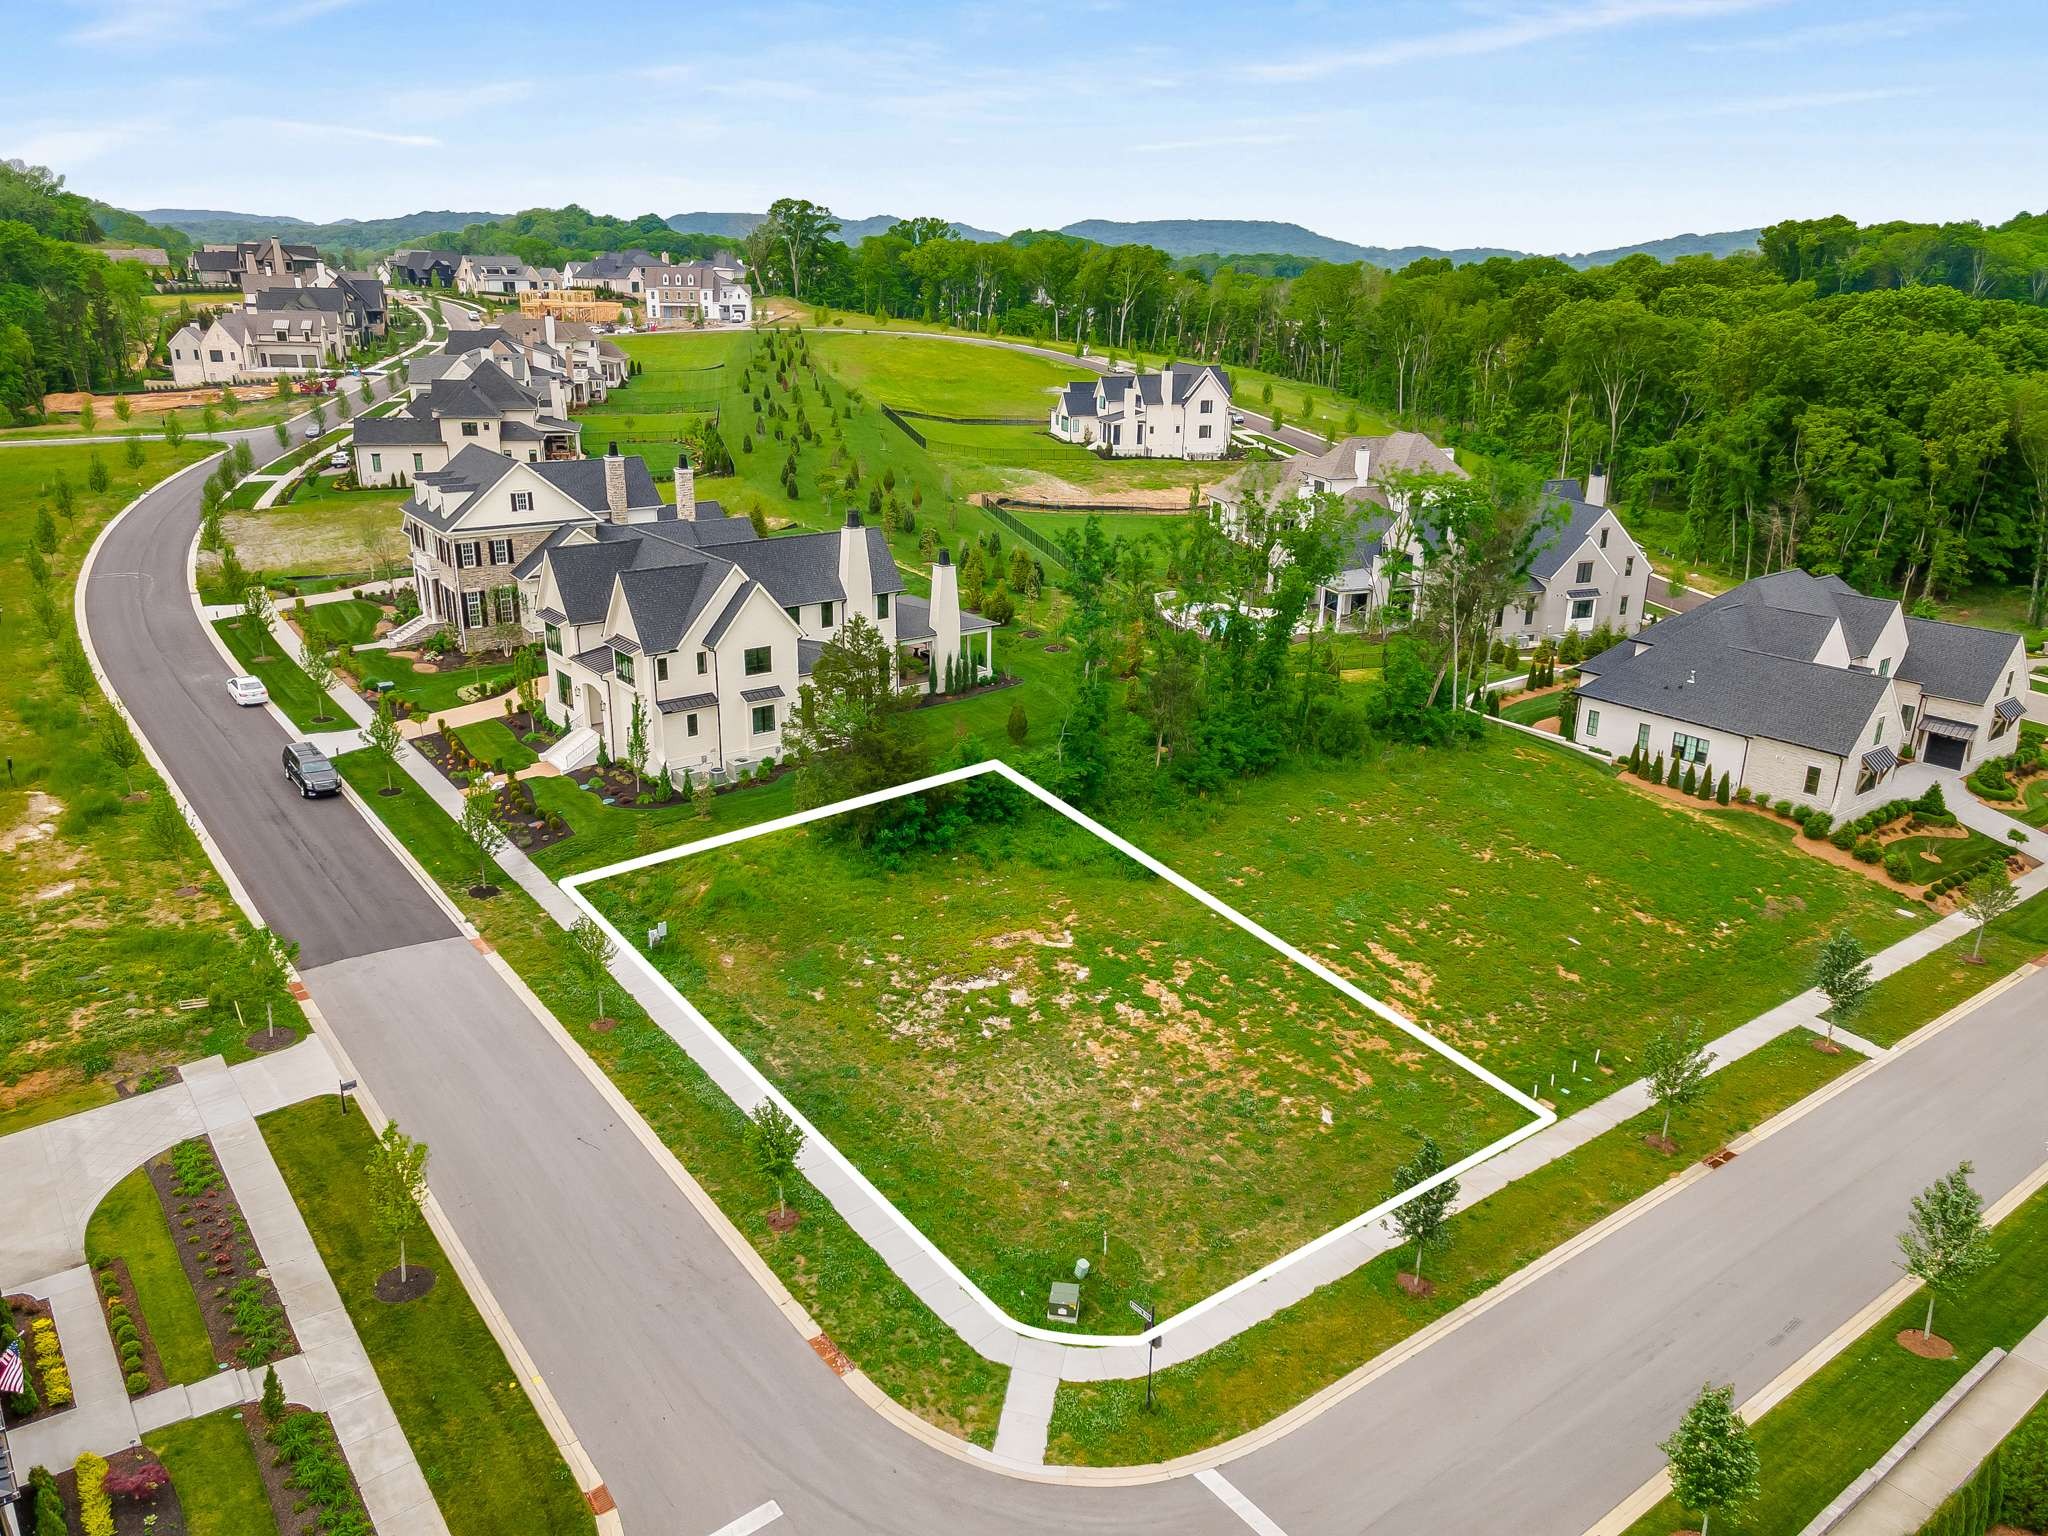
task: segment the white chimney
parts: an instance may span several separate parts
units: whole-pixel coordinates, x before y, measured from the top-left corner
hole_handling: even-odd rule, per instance
[[[839,535],[838,572],[846,603],[839,618],[841,623],[854,614],[860,614],[872,624],[877,622],[873,609],[873,585],[868,536],[857,510],[849,509]]]
[[[934,635],[931,648],[931,674],[934,690],[943,683],[948,669],[961,653],[962,643],[957,571],[952,562],[950,552],[942,547],[932,568],[929,619]]]
[[[1585,500],[1591,505],[1603,507],[1607,506],[1608,486],[1608,476],[1604,464],[1596,462],[1592,465],[1585,489]]]
[[[687,454],[679,454],[674,471],[675,506],[678,516],[683,519],[694,521],[697,516],[696,499],[694,495],[694,471]]]
[[[1361,446],[1355,449],[1355,478],[1358,483],[1365,484],[1369,479],[1371,453],[1368,448]]]
[[[1457,462],[1457,451],[1455,447],[1449,446],[1442,446],[1440,450],[1446,460],[1454,464]]]
[[[607,453],[603,461],[605,496],[608,520],[614,523],[623,523],[627,521],[628,498],[624,460],[620,454],[616,442],[608,443]]]
[[[543,318],[544,322],[543,329],[544,339],[548,345],[553,346],[556,340],[556,317],[551,309],[545,313]]]

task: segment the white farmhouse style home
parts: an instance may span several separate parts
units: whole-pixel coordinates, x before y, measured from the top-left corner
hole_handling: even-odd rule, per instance
[[[1578,741],[1622,759],[1638,749],[1750,788],[1759,797],[1825,810],[1838,820],[1853,818],[1892,797],[1888,779],[1907,750],[1935,766],[1962,769],[2017,750],[2027,677],[2020,635],[1911,617],[1893,600],[1866,597],[1836,577],[1789,570],[1750,581],[1689,612],[1663,619],[1580,665]]]
[[[441,471],[465,447],[476,446],[529,462],[580,458],[580,424],[551,413],[545,400],[513,379],[488,353],[478,352],[472,369],[435,379],[395,414],[360,418],[354,426],[352,448],[358,483],[365,486],[404,485],[419,475]]]
[[[1500,636],[1524,648],[1570,632],[1587,633],[1600,626],[1629,635],[1643,626],[1650,573],[1648,556],[1606,504],[1607,477],[1597,467],[1584,488],[1576,479],[1554,479],[1544,485],[1545,511],[1557,520],[1536,553],[1525,598],[1503,609],[1498,628]]]
[[[535,268],[515,256],[465,255],[455,268],[455,288],[464,295],[515,295],[520,293],[542,291],[542,280]]]
[[[173,382],[179,387],[273,381],[279,376],[317,373],[340,361],[346,349],[347,338],[341,312],[306,308],[258,312],[250,309],[224,310],[203,327],[195,320],[178,329],[168,344]]]
[[[1172,363],[1145,374],[1109,374],[1068,384],[1051,407],[1049,429],[1056,439],[1088,446],[1113,457],[1143,457],[1197,460],[1222,458],[1231,441],[1231,384],[1227,371],[1210,364]]]
[[[750,324],[752,317],[751,295],[742,278],[706,262],[677,265],[660,262],[635,268],[633,275],[646,308],[646,318],[650,326],[680,323]]]
[[[676,468],[676,506],[645,515],[630,494],[619,513],[607,508],[567,519],[515,568],[526,608],[543,628],[549,710],[568,730],[546,757],[564,770],[587,765],[602,747],[613,758],[625,757],[637,714],[649,744],[648,771],[678,777],[685,770],[718,780],[784,752],[783,735],[800,688],[827,642],[856,617],[875,627],[893,659],[907,652],[925,661],[924,682],[898,674],[901,687],[921,687],[962,661],[977,677],[993,674],[993,622],[959,607],[957,573],[943,553],[934,569],[929,600],[908,594],[883,534],[850,513],[839,531],[761,538],[748,521],[694,498],[694,474],[685,462]]]

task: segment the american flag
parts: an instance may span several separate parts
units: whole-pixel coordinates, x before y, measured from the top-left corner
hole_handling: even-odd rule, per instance
[[[19,1342],[9,1346],[4,1354],[0,1354],[0,1392],[14,1394],[24,1391],[25,1379]]]

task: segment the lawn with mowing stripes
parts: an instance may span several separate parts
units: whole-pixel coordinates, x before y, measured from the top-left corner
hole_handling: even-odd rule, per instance
[[[397,1263],[396,1247],[379,1235],[362,1192],[362,1174],[374,1140],[362,1117],[323,1097],[262,1116],[259,1126],[346,1307],[453,1536],[497,1536],[506,1531],[587,1536],[595,1531],[592,1513],[478,1310],[431,1231],[419,1228],[407,1242],[410,1261],[434,1270],[438,1282],[424,1297],[399,1305],[387,1305],[372,1294],[378,1277]]]
[[[1979,934],[1970,932],[1876,983],[1847,1025],[1854,1033],[1889,1047],[2011,971],[2048,951],[2048,898],[2037,896],[1998,918]]]
[[[239,671],[262,679],[271,700],[299,728],[313,733],[342,727],[346,722],[334,701],[315,687],[298,663],[288,655],[266,628],[244,616],[214,620],[214,628],[235,658]]]
[[[119,1258],[127,1266],[147,1329],[170,1382],[185,1385],[213,1376],[219,1367],[197,1301],[183,1268],[160,1201],[144,1170],[136,1169],[113,1188],[91,1216],[86,1233],[86,1254],[96,1266],[103,1258]]]

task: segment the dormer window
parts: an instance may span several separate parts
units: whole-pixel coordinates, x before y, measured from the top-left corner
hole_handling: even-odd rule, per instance
[[[510,496],[511,510],[516,513],[531,512],[533,508],[533,494],[529,491],[513,491]]]

